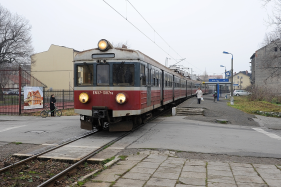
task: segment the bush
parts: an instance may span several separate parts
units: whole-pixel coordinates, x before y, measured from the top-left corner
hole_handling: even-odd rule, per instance
[[[270,89],[264,86],[257,86],[253,85],[255,86],[249,87],[246,90],[252,93],[252,94],[248,96],[249,100],[252,101],[265,101],[277,104],[281,103],[281,97],[276,90]]]

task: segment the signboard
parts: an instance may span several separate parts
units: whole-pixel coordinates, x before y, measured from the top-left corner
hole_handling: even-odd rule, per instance
[[[233,86],[239,86],[239,84],[233,84]]]
[[[227,77],[231,76],[231,72],[230,71],[226,71],[228,72],[225,72],[225,74]]]
[[[229,82],[229,80],[227,79],[209,79],[209,82]]]
[[[24,87],[24,109],[28,109],[43,108],[43,87]]]

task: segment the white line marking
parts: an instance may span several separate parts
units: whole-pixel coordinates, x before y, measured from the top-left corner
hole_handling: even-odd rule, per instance
[[[251,128],[253,129],[268,136],[275,139],[280,140],[281,140],[281,137],[275,134],[271,133],[268,132],[263,130],[264,129],[258,128]]]
[[[13,129],[23,127],[27,125],[23,125],[21,126],[12,127],[1,130],[0,131],[1,132],[7,131]]]

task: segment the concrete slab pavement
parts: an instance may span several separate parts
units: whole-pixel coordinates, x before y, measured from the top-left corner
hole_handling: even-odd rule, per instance
[[[105,170],[84,185],[87,187],[101,186],[124,187],[157,187],[161,186],[166,187],[185,187],[194,186],[223,187],[233,187],[231,186],[240,187],[252,186],[255,187],[281,187],[281,172],[279,167],[275,165],[252,164],[225,162],[211,162],[207,160],[201,160],[177,158],[176,156],[171,157],[169,152],[148,151],[140,152],[134,155],[129,155],[126,160],[121,162],[123,164],[117,164],[108,169]],[[134,160],[133,164],[130,160]],[[123,168],[123,170],[121,166],[127,166]]]

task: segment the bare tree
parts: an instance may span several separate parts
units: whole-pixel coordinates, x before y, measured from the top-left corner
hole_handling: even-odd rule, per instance
[[[33,52],[33,48],[31,44],[31,26],[28,21],[24,18],[16,14],[12,14],[6,9],[0,5],[0,68],[4,66],[12,66],[16,64],[27,64],[31,63],[31,56]]]
[[[21,64],[28,64],[32,63],[30,56],[31,56],[33,52],[33,48],[31,44],[31,26],[28,21],[24,18],[16,14],[13,14],[6,9],[0,5],[0,95],[1,95],[0,99],[3,100],[3,89],[9,80],[9,76],[12,71],[2,71],[5,69],[9,69],[13,67],[17,67]]]

